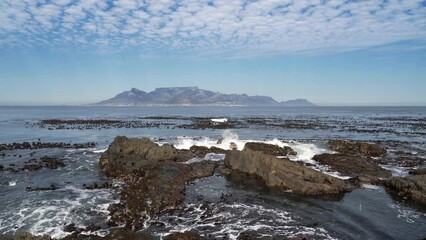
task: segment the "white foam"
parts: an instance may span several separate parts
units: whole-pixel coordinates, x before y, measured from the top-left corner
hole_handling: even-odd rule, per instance
[[[204,146],[209,148],[214,146],[215,147],[227,150],[231,149],[230,148],[231,143],[235,143],[237,146],[237,150],[242,150],[244,148],[244,144],[249,141],[245,141],[239,140],[238,135],[234,133],[229,130],[224,130],[221,139],[218,141],[217,139],[213,139],[206,137],[195,138],[191,137],[178,137],[177,142],[174,144],[175,148],[180,149],[188,149],[192,146]]]
[[[375,185],[367,184],[362,184],[361,187],[365,189],[378,190],[380,189],[380,187]]]
[[[47,200],[48,199],[40,200],[36,198],[30,198],[23,200],[20,204],[18,212],[14,211],[4,212],[0,214],[0,232],[7,232],[11,233],[25,229],[35,235],[49,235],[53,238],[62,238],[70,234],[63,230],[63,225],[71,223],[78,223],[77,227],[86,227],[80,224],[91,217],[102,218],[106,220],[108,216],[108,212],[107,208],[109,204],[113,202],[112,192],[108,189],[88,190],[71,187],[66,187],[56,191],[68,192],[64,194],[71,197],[66,198]],[[101,235],[105,235],[105,232],[100,231],[91,234]],[[44,194],[38,192],[30,193],[31,194]]]
[[[95,150],[94,149],[93,153],[102,153],[106,152],[108,148],[103,149]]]
[[[392,174],[392,176],[397,176],[404,177],[409,175],[409,169],[411,168],[406,167],[391,165],[378,165],[381,167],[386,170],[390,170]]]
[[[226,118],[219,118],[217,119],[211,119],[212,122],[223,123],[227,122],[229,120]]]
[[[283,235],[287,237],[294,237],[302,235],[308,235],[322,237],[328,239],[333,239],[324,228],[315,228],[300,226],[295,226],[296,221],[291,217],[289,213],[280,209],[274,209],[254,204],[252,205],[242,203],[224,204],[223,203],[210,205],[211,213],[207,217],[203,214],[207,211],[202,209],[198,206],[193,204],[187,205],[195,210],[181,216],[172,216],[171,218],[178,221],[169,222],[170,216],[165,217],[164,222],[167,228],[171,228],[170,232],[160,235],[165,236],[172,232],[181,232],[193,229],[211,229],[208,233],[213,238],[237,239],[241,232],[252,230],[256,231],[260,236]],[[214,229],[216,222],[220,222],[221,228]]]
[[[15,181],[11,181],[9,182],[9,186],[16,186],[16,179]]]

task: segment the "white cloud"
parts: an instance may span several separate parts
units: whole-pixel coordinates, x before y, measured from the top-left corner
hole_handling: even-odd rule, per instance
[[[146,51],[162,49],[173,52],[237,55],[290,53],[318,51],[343,51],[381,45],[408,40],[426,40],[426,3],[422,0],[357,1],[329,0],[319,1],[305,0],[128,0],[1,0],[0,8],[0,46],[27,46],[46,45],[53,48],[79,44],[86,49],[113,49],[118,51],[136,47]]]

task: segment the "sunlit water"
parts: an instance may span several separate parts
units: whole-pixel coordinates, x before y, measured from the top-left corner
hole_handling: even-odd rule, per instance
[[[54,156],[64,159],[65,167],[60,169],[44,169],[33,172],[0,172],[0,232],[28,231],[37,234],[49,234],[57,238],[65,236],[64,225],[74,223],[82,228],[91,224],[104,224],[108,217],[107,205],[118,200],[118,189],[84,190],[82,184],[110,181],[118,187],[119,183],[105,177],[97,165],[100,155],[117,135],[125,135],[131,137],[149,137],[160,144],[171,143],[182,150],[194,145],[228,148],[231,141],[241,150],[246,142],[260,141],[281,146],[290,146],[299,153],[290,160],[313,164],[313,168],[341,178],[346,177],[317,164],[312,159],[313,155],[331,151],[326,147],[326,139],[339,138],[366,140],[408,141],[415,157],[426,158],[423,154],[426,148],[425,130],[421,124],[426,117],[426,107],[319,107],[315,108],[245,107],[135,107],[131,108],[83,107],[0,107],[0,143],[31,141],[80,143],[96,141],[97,147],[93,149],[49,149],[2,151],[11,156],[0,159],[2,166],[13,164],[20,166],[31,158],[38,158],[42,156]],[[184,206],[192,211],[185,211],[180,214],[161,214],[151,222],[164,222],[164,227],[151,226],[144,230],[153,233],[159,238],[170,232],[196,229],[210,238],[235,239],[243,231],[256,231],[260,236],[277,235],[288,237],[307,236],[313,239],[417,239],[426,236],[426,211],[418,205],[401,203],[390,196],[380,187],[367,185],[350,193],[330,199],[297,196],[287,192],[268,191],[257,179],[228,179],[217,174],[211,177],[198,180],[187,185],[187,195]],[[148,116],[169,116],[225,118],[268,117],[306,121],[313,120],[330,125],[344,123],[346,128],[312,129],[292,129],[256,126],[228,130],[216,129],[148,128],[124,128],[77,130],[51,130],[31,124],[44,119],[108,119],[137,120]],[[24,190],[28,186],[48,187],[51,183],[60,187],[57,191],[28,192]],[[354,132],[347,126],[362,128],[384,128],[378,125],[385,126],[386,132]],[[202,159],[189,159],[189,162],[208,160],[222,160],[224,156],[219,154],[211,154]],[[393,170],[394,175],[407,175],[406,168],[391,165],[386,167]],[[169,120],[150,120],[174,123],[183,121],[173,119]],[[208,211],[200,205],[208,201]],[[99,235],[104,234],[109,230],[104,226]],[[389,122],[388,117],[397,119]],[[402,125],[401,121],[409,121]]]

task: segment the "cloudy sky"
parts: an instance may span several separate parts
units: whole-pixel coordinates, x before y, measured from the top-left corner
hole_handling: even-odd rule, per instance
[[[269,95],[279,100],[298,98],[307,98],[316,103],[328,105],[426,105],[426,0],[371,0],[367,1],[319,0],[177,0],[0,0],[0,104],[81,104],[99,101],[133,87],[148,91],[157,87],[180,86],[194,86],[226,93],[247,93],[253,95]]]

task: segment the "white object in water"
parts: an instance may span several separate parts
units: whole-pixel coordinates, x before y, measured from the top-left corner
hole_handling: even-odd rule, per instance
[[[217,119],[211,119],[212,122],[223,123],[227,122],[229,120],[226,118],[219,118]]]

